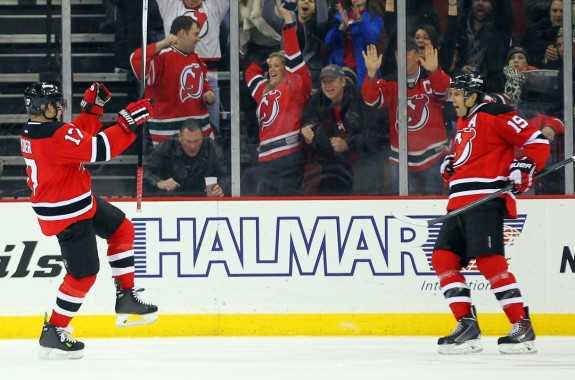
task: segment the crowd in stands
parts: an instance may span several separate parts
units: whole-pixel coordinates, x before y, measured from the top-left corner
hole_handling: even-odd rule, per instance
[[[239,31],[229,30],[229,0],[152,0],[150,7],[155,33],[149,38],[148,67],[153,71],[147,79],[147,92],[160,85],[173,86],[179,74],[170,77],[160,72],[176,70],[167,58],[171,56],[185,57],[178,65],[185,65],[189,56],[196,56],[195,65],[181,84],[197,103],[194,111],[177,115],[177,123],[169,118],[176,109],[167,104],[169,127],[169,133],[155,139],[159,144],[147,154],[151,172],[146,178],[149,194],[162,195],[189,188],[190,192],[181,191],[181,195],[202,195],[202,184],[191,185],[191,179],[184,178],[189,168],[181,164],[171,172],[159,161],[175,148],[182,163],[186,155],[181,133],[192,133],[182,126],[188,119],[199,121],[200,127],[212,126],[199,149],[211,149],[198,155],[203,161],[201,172],[194,171],[194,181],[201,181],[206,176],[220,176],[223,196],[230,195],[229,163],[221,158],[222,132],[219,128],[220,96],[218,90],[217,71],[219,62],[229,57],[229,37],[239,33],[240,59],[239,65],[244,77],[240,85],[242,172],[241,195],[269,196],[360,195],[396,195],[399,190],[399,163],[402,147],[399,142],[398,81],[397,12],[398,0],[239,0]],[[480,74],[485,81],[488,101],[500,101],[513,106],[522,117],[540,128],[552,144],[551,164],[563,159],[563,0],[405,0],[407,15],[406,67],[407,75],[407,152],[410,195],[445,195],[448,191],[439,173],[439,165],[449,150],[454,134],[457,116],[447,94],[451,78],[468,73]],[[187,29],[172,28],[179,16],[191,16],[198,24],[200,41],[194,49],[186,51],[181,42],[187,38]],[[561,170],[546,178],[535,189],[535,194],[563,194],[564,185]],[[135,44],[130,68],[137,78],[142,51]],[[284,9],[283,2],[297,2],[295,12]],[[200,83],[203,89],[194,94],[194,83]],[[123,52],[124,68],[131,63]],[[366,51],[376,49],[369,62]],[[119,13],[124,2],[115,0]],[[162,120],[151,120],[150,126],[161,124]]]
[[[300,0],[288,24],[280,0],[241,0],[239,4],[241,68],[246,78],[242,86],[242,148],[247,165],[242,190],[242,195],[368,195],[397,194],[399,182],[399,128],[397,110],[397,2],[390,0]],[[448,151],[456,120],[452,105],[445,97],[451,77],[466,73],[478,73],[485,79],[486,91],[514,106],[523,117],[539,125],[554,147],[553,162],[562,159],[563,125],[561,83],[559,72],[562,67],[558,40],[562,24],[562,1],[555,0],[528,7],[528,25],[515,26],[517,12],[512,0],[406,1],[407,14],[408,146],[409,193],[413,195],[439,195],[447,192],[438,173],[438,165]],[[178,14],[197,12],[207,6],[206,15],[208,24],[214,17],[216,25],[222,24],[222,16],[229,7],[229,0],[170,0],[181,8]],[[373,74],[369,76],[363,54],[373,44],[383,58]],[[563,186],[561,175],[543,181],[536,191],[541,194],[561,193]],[[159,2],[161,12],[171,2],[163,0]],[[163,11],[164,27],[170,22]],[[219,9],[219,13],[209,12],[210,7]],[[201,58],[210,62],[209,53]]]

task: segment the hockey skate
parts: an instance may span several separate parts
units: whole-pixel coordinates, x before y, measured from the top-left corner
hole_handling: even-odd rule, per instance
[[[458,323],[452,334],[438,339],[438,352],[441,354],[455,355],[481,352],[483,349],[480,341],[481,333],[477,319],[475,307],[473,305],[470,314],[461,318]]]
[[[507,336],[498,339],[498,345],[499,349],[502,354],[529,354],[538,353],[534,343],[536,336],[530,320],[528,307],[524,308],[526,314],[525,318],[515,323],[512,329]]]
[[[41,335],[39,341],[41,348],[38,356],[43,359],[79,359],[83,357],[84,343],[70,338],[72,331],[71,325],[65,328],[61,328],[48,323],[48,318],[46,313]]]
[[[155,322],[158,318],[156,313],[158,309],[156,305],[144,302],[139,296],[139,292],[143,291],[143,288],[135,289],[137,288],[121,289],[119,280],[115,280],[116,292],[116,300],[115,311],[117,315],[116,324],[119,327],[125,327],[149,324]]]

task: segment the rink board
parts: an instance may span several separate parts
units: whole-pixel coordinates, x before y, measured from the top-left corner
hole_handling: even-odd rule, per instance
[[[402,215],[423,219],[444,215],[445,199],[359,200],[227,200],[222,201],[144,202],[142,212],[135,212],[135,203],[131,201],[114,202],[135,224],[137,237],[135,246],[137,285],[146,288],[142,297],[159,305],[161,318],[155,324],[141,328],[118,329],[113,325],[114,291],[110,270],[105,258],[106,244],[100,240],[101,269],[97,280],[73,324],[80,336],[112,336],[310,335],[439,335],[452,329],[454,323],[430,265],[430,257],[439,226],[423,227],[409,225],[393,216]],[[530,306],[537,332],[542,335],[575,335],[575,234],[571,225],[575,199],[519,199],[520,219],[505,222],[506,252],[511,270],[516,276],[526,304]],[[27,202],[1,202],[0,238],[0,338],[34,337],[38,335],[44,312],[52,309],[63,272],[57,239],[42,236],[30,206]],[[507,333],[509,326],[485,279],[472,267],[465,272],[485,335]]]

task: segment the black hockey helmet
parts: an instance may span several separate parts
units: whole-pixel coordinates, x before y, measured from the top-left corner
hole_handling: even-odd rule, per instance
[[[57,85],[46,82],[35,82],[27,88],[24,93],[24,99],[27,111],[29,114],[38,115],[42,115],[44,112],[48,104],[54,104],[56,107],[61,106],[62,109],[66,109],[66,102],[60,89]]]
[[[461,89],[470,94],[475,93],[484,94],[484,81],[480,74],[471,73],[473,74],[465,74],[457,76],[454,78],[449,88],[457,89]]]
[[[485,94],[484,85],[484,81],[480,74],[476,73],[469,74],[464,74],[457,76],[453,79],[449,89],[457,89],[464,90],[464,98],[467,99],[471,94],[476,93],[477,95],[477,102],[482,102]]]

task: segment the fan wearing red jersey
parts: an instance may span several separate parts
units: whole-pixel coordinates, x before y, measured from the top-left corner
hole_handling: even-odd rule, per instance
[[[515,277],[509,270],[505,257],[503,228],[504,218],[517,218],[515,194],[527,191],[534,185],[534,174],[543,167],[549,155],[549,142],[538,129],[519,116],[510,106],[484,102],[483,78],[475,74],[465,74],[455,78],[450,89],[450,95],[458,116],[456,134],[450,154],[446,156],[441,169],[442,174],[449,184],[448,211],[457,209],[505,187],[510,180],[514,183],[514,190],[445,221],[441,227],[434,249],[431,261],[445,297],[458,324],[452,334],[438,339],[439,352],[443,354],[462,354],[482,351],[480,340],[481,333],[472,301],[470,289],[461,271],[474,257],[478,269],[489,282],[495,296],[513,327],[507,336],[499,338],[498,345],[500,352],[505,354],[536,353],[535,336],[528,309],[524,304],[523,298]],[[516,148],[522,148],[522,156],[514,158]]]
[[[420,58],[418,45],[411,39],[406,40],[407,106],[408,153],[407,162],[409,173],[409,195],[437,195],[444,192],[443,182],[437,172],[442,161],[448,150],[449,144],[447,133],[445,128],[442,107],[450,82],[450,78],[439,65],[437,50],[430,44],[425,46],[424,58]],[[362,97],[367,105],[379,108],[385,108],[389,111],[391,148],[390,157],[393,190],[396,195],[399,191],[399,140],[400,130],[398,110],[399,104],[399,85],[397,75],[381,79],[377,78],[377,71],[381,67],[383,56],[377,54],[376,45],[369,45],[363,53],[367,74],[362,86]]]
[[[205,64],[195,51],[200,39],[200,26],[197,20],[188,15],[176,17],[172,22],[170,33],[162,40],[148,45],[146,49],[146,69],[145,78],[141,78],[142,58],[142,48],[135,49],[130,58],[133,71],[138,79],[146,82],[144,95],[154,100],[154,117],[146,124],[148,129],[153,147],[179,133],[182,123],[191,118],[197,120],[201,125],[203,135],[214,139],[214,131],[210,123],[208,106],[215,103],[216,97],[214,92],[207,80],[207,68]],[[148,143],[146,148],[151,148]]]
[[[135,130],[153,115],[153,107],[148,99],[143,99],[130,104],[120,111],[116,124],[103,130],[99,118],[103,113],[103,108],[112,96],[104,84],[94,83],[87,89],[81,104],[83,112],[70,123],[60,122],[66,103],[58,86],[45,82],[36,82],[27,88],[24,94],[25,102],[30,119],[21,133],[21,152],[24,157],[31,195],[31,204],[36,214],[42,231],[46,236],[57,236],[66,273],[57,293],[56,304],[48,320],[46,316],[39,342],[41,347],[39,357],[44,358],[82,358],[84,344],[70,337],[71,331],[70,322],[79,310],[99,271],[99,261],[96,242],[96,236],[106,239],[108,244],[107,258],[115,278],[117,326],[150,323],[156,320],[157,306],[145,302],[137,295],[142,289],[134,288],[134,258],[133,245],[135,232],[131,222],[120,209],[92,194],[90,175],[83,162],[97,162],[110,160],[124,151],[135,139]]]
[[[249,90],[257,104],[257,114],[259,125],[258,190],[258,195],[264,196],[283,195],[296,195],[301,193],[301,186],[303,175],[301,157],[300,132],[303,113],[304,108],[311,94],[311,79],[299,46],[293,12],[285,9],[285,4],[296,1],[287,1],[277,8],[284,20],[284,26],[282,32],[285,52],[273,52],[268,59],[269,71],[269,80],[264,77],[264,69],[254,62],[245,70],[245,77]]]

